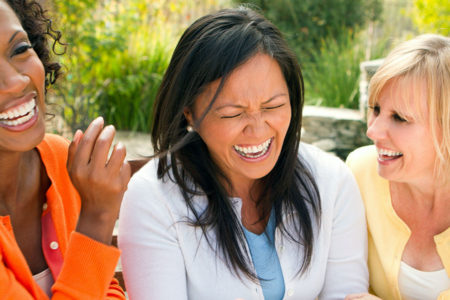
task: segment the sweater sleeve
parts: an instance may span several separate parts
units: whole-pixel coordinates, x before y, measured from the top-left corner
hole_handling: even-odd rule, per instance
[[[120,254],[117,248],[100,243],[86,236],[74,231],[78,219],[80,204],[79,196],[71,181],[66,168],[68,141],[58,136],[47,134],[45,140],[39,147],[40,153],[53,187],[47,194],[47,199],[52,212],[52,219],[55,225],[64,258],[61,270],[52,288],[53,299],[106,299],[125,299],[124,293],[120,287],[117,280],[113,278],[114,273]]]
[[[19,299],[28,300],[36,299],[32,293],[40,293],[41,291],[37,290],[32,291],[28,290],[23,282],[19,281],[19,278],[17,278],[15,273],[2,262],[0,265],[0,294],[2,299],[9,300]],[[0,259],[3,261],[2,255],[0,255]],[[42,291],[42,293],[42,297],[46,297]],[[31,286],[28,288],[32,288]]]
[[[124,293],[120,287],[117,280],[113,278],[114,272],[121,252],[115,247],[105,245],[94,240],[77,232],[73,232],[70,237],[68,248],[64,260],[63,267],[59,276],[52,288],[53,295],[52,299],[106,299],[125,299]]]
[[[125,296],[116,279],[111,279],[114,272],[114,266],[112,266],[111,261],[117,261],[119,254],[117,249],[103,245],[79,234],[74,233],[72,237],[68,252],[63,267],[62,271],[52,288],[53,295],[51,299],[84,299],[88,300],[111,299],[125,299]],[[28,274],[17,274],[6,265],[3,262],[0,266],[0,291],[1,299],[9,299],[13,300],[18,299],[25,300],[30,299],[48,299],[44,292],[38,288],[35,282],[28,280]],[[114,249],[104,249],[105,247]]]
[[[184,259],[179,243],[173,213],[167,205],[169,199],[173,200],[174,195],[169,195],[163,186],[165,184],[157,181],[155,172],[154,178],[149,178],[152,169],[147,166],[140,170],[132,179],[123,200],[119,219],[119,246],[122,251],[122,262],[124,279],[130,299],[150,299],[187,300],[186,273]],[[146,165],[154,163],[151,161]]]
[[[343,299],[347,294],[367,292],[368,286],[367,251],[367,237],[366,224],[363,204],[357,184],[348,167],[340,160],[330,157],[322,157],[317,173],[317,183],[321,192],[323,207],[323,217],[322,235],[326,235],[329,242],[325,279],[322,290],[319,296],[319,300],[338,299]]]

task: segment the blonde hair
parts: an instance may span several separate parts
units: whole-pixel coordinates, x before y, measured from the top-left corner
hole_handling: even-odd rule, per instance
[[[369,87],[369,105],[373,106],[377,101],[383,88],[389,83],[395,84],[400,81],[406,80],[412,83],[414,91],[404,91],[404,93],[412,93],[416,108],[420,107],[419,102],[420,97],[414,97],[424,85],[427,99],[429,121],[435,150],[437,159],[435,166],[435,174],[436,178],[441,178],[447,183],[450,179],[450,58],[450,38],[439,35],[431,34],[425,34],[408,41],[402,43],[393,50],[385,59],[371,80]],[[411,94],[408,95],[407,99],[411,99]]]

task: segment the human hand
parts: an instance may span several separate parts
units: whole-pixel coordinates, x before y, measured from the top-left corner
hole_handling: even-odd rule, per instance
[[[105,244],[110,244],[115,223],[117,219],[123,195],[126,190],[131,173],[129,164],[125,161],[126,151],[124,146],[119,143],[114,147],[108,160],[108,153],[113,141],[115,130],[112,125],[104,127],[104,123],[103,118],[99,117],[92,122],[83,134],[80,129],[76,132],[73,140],[69,147],[67,166],[69,174],[73,184],[79,193],[81,198],[81,209],[77,227],[77,231]]]
[[[358,294],[351,294],[346,296],[345,299],[346,300],[382,300],[382,299],[373,295],[366,293],[360,293]]]

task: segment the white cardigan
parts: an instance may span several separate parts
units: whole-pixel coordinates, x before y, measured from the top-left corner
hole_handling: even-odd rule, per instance
[[[228,269],[222,259],[209,246],[200,229],[186,224],[186,217],[192,216],[186,205],[177,185],[169,180],[158,180],[156,173],[157,159],[148,163],[138,172],[132,178],[123,201],[119,221],[119,246],[122,251],[123,272],[129,299],[176,300],[231,300],[240,299],[249,300],[264,299],[260,285],[242,276],[240,278]],[[322,210],[321,228],[318,234],[314,221],[315,238],[312,261],[309,270],[300,277],[296,276],[303,252],[276,228],[275,243],[285,282],[285,299],[343,299],[347,294],[367,291],[368,284],[367,257],[367,239],[363,205],[355,180],[345,164],[337,158],[302,142],[299,155],[308,163],[320,191]],[[230,198],[240,221],[241,200],[237,198]],[[206,197],[198,197],[194,200],[199,209],[206,207],[207,203]],[[211,241],[215,243],[213,232],[208,232]],[[289,217],[289,213],[284,213],[283,218]]]

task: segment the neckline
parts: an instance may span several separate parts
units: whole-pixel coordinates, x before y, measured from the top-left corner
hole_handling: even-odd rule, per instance
[[[254,233],[250,231],[241,224],[245,234],[246,235],[253,238],[257,238],[266,237],[267,235],[272,236],[273,236],[275,229],[275,213],[273,208],[272,207],[271,211],[268,222],[267,222],[265,230],[262,233],[258,234]]]
[[[423,271],[415,268],[403,261],[401,261],[401,267],[402,267],[408,271],[414,272],[414,273],[422,275],[429,275],[427,276],[435,275],[439,275],[442,273],[446,273],[446,272],[445,268],[440,269],[435,271]]]

